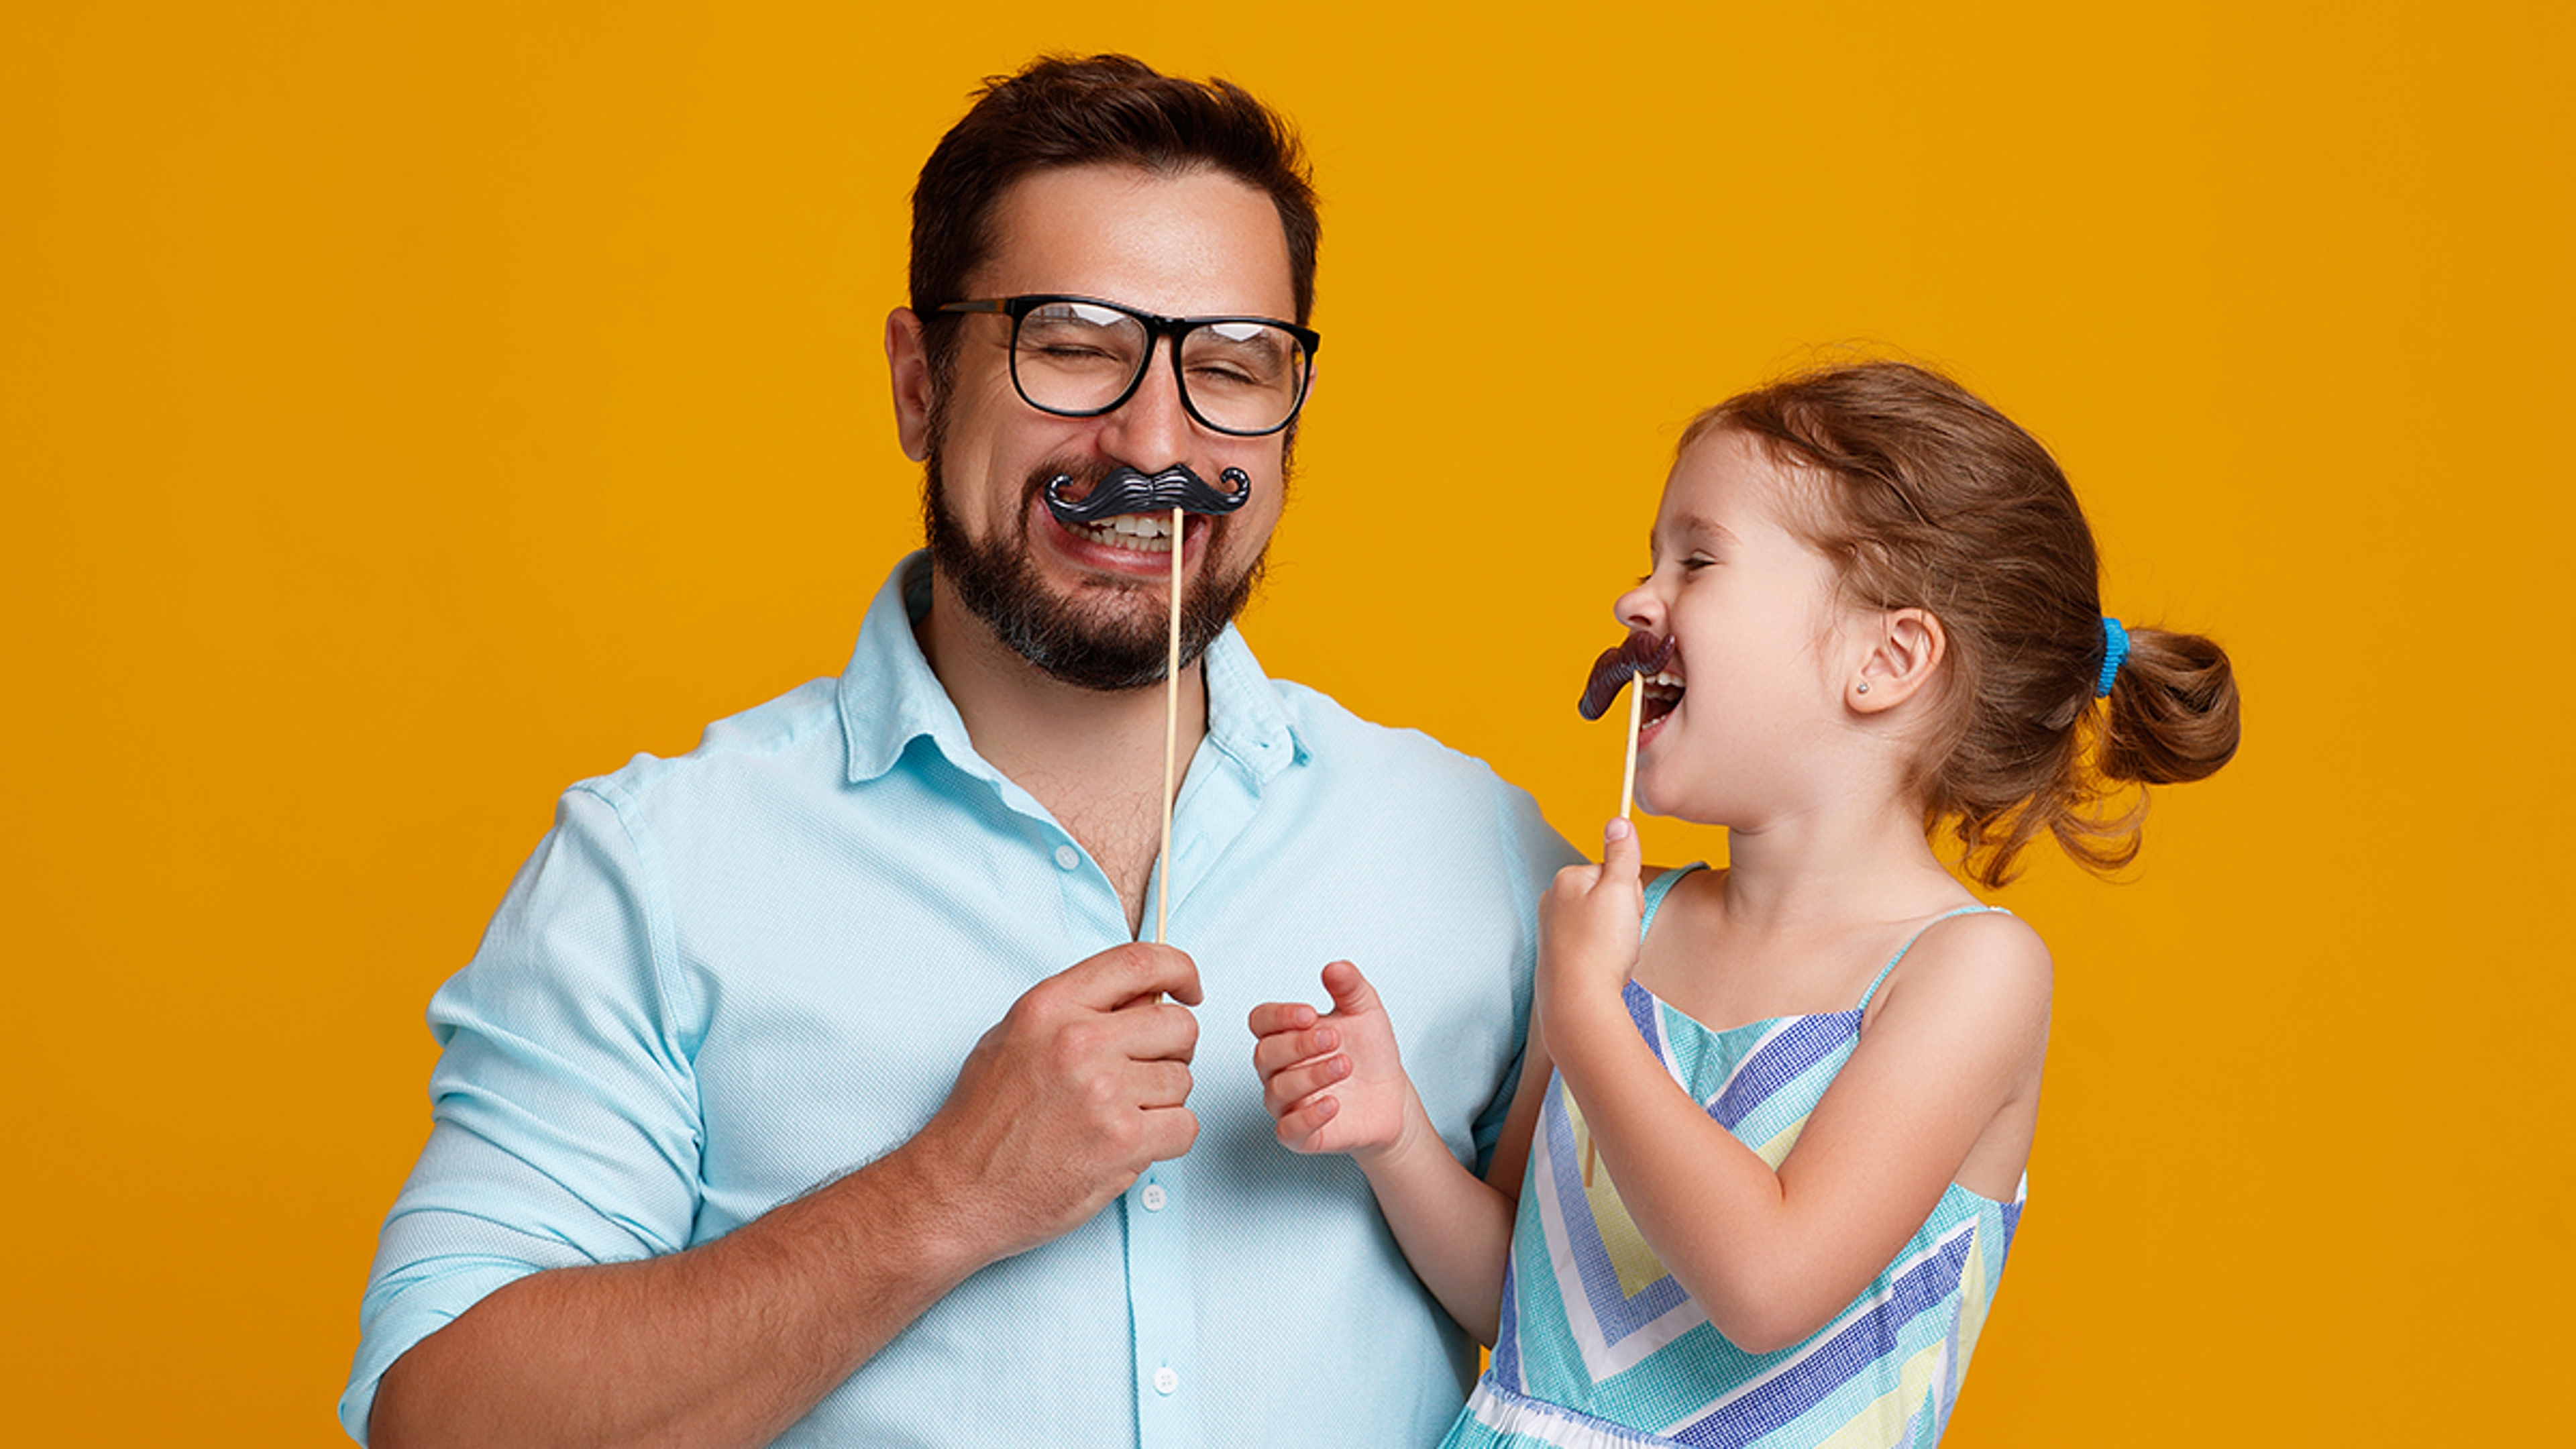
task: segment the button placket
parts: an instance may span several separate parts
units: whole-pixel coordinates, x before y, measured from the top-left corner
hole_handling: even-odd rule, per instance
[[[1164,1163],[1148,1171],[1126,1194],[1125,1223],[1140,1449],[1184,1449],[1203,1436],[1204,1427],[1190,1401],[1181,1396],[1196,1344],[1195,1316],[1180,1182],[1173,1175],[1173,1164]]]

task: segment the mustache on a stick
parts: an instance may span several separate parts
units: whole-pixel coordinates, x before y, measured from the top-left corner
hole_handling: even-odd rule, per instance
[[[1049,511],[1063,524],[1082,524],[1120,515],[1169,513],[1175,509],[1190,513],[1221,515],[1236,511],[1249,500],[1251,479],[1241,468],[1227,467],[1219,475],[1232,491],[1219,491],[1185,465],[1177,465],[1150,476],[1124,464],[1111,470],[1079,500],[1068,500],[1063,493],[1077,481],[1071,473],[1059,473],[1046,484],[1044,494]]]
[[[1178,718],[1183,562],[1182,513],[1224,515],[1241,508],[1251,497],[1251,477],[1241,468],[1225,467],[1218,477],[1232,491],[1219,491],[1185,465],[1175,465],[1151,476],[1121,464],[1104,473],[1078,500],[1065,497],[1078,481],[1070,471],[1054,474],[1043,487],[1049,512],[1064,526],[1080,525],[1123,515],[1169,515],[1173,531],[1169,553],[1171,568],[1170,623],[1165,681],[1166,727],[1160,850],[1157,857],[1155,944],[1167,941],[1170,892],[1169,877],[1178,749]]]
[[[1658,637],[1639,631],[1632,631],[1623,643],[1601,654],[1594,663],[1577,709],[1585,720],[1597,720],[1606,713],[1630,678],[1656,674],[1669,662],[1674,648],[1671,636]]]

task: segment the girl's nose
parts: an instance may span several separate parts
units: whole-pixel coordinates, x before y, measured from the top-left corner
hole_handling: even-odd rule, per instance
[[[1625,627],[1659,633],[1664,617],[1662,601],[1646,585],[1642,584],[1620,595],[1614,603],[1614,617]]]

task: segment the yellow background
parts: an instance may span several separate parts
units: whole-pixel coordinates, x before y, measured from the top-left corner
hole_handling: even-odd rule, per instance
[[[845,663],[865,599],[915,532],[915,474],[893,445],[877,335],[901,288],[909,179],[976,79],[1044,48],[1130,48],[1174,71],[1238,78],[1303,124],[1326,202],[1323,382],[1253,642],[1270,669],[1491,759],[1581,842],[1614,805],[1617,735],[1570,708],[1642,540],[1673,435],[1694,408],[1821,350],[1889,347],[1954,368],[2061,453],[2104,539],[2114,612],[2219,632],[2250,698],[2244,753],[2216,780],[2163,796],[2129,885],[2045,863],[2006,897],[2053,941],[2062,974],[2033,1208],[1952,1435],[1956,1445],[2478,1441],[2563,1421],[2570,1267],[2567,620],[2576,38],[2563,5],[1987,5],[1309,6],[962,7],[294,4],[0,6],[0,615],[6,622],[5,1002],[0,1391],[13,1444],[328,1445],[375,1229],[427,1127],[425,998],[463,960],[562,787]],[[1714,854],[1708,834],[1656,823],[1650,857]]]

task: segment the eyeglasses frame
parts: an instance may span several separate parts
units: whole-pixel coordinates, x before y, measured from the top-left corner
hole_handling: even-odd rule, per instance
[[[1072,294],[1026,294],[1011,297],[952,301],[934,309],[943,314],[991,314],[1009,317],[1012,329],[1007,353],[1015,390],[1027,405],[1055,417],[1084,418],[1110,415],[1133,398],[1149,371],[1156,344],[1168,336],[1177,392],[1186,412],[1196,423],[1218,434],[1236,437],[1264,437],[1281,432],[1295,422],[1311,389],[1314,361],[1320,347],[1320,334],[1309,328],[1275,318],[1252,315],[1168,317],[1109,300]],[[1074,303],[1105,308],[1138,321],[1147,330],[1144,363],[1117,398],[1095,409],[1069,410],[1046,406],[1032,398],[1019,378],[1016,340],[1026,314],[1048,303]],[[1226,323],[1252,323],[1283,329],[1301,346],[1303,359],[1298,394],[1280,423],[1254,432],[1215,424],[1197,409],[1178,364],[1179,347],[1187,333],[1205,326]]]

